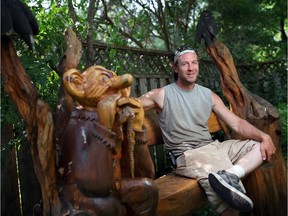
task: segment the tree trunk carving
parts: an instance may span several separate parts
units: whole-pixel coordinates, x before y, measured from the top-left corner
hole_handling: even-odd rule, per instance
[[[35,172],[40,183],[41,187],[43,203],[43,215],[57,215],[59,212],[60,202],[56,185],[56,171],[55,150],[53,140],[53,133],[54,127],[52,113],[48,105],[38,98],[36,91],[29,77],[26,73],[15,51],[12,40],[8,38],[1,38],[1,55],[2,79],[5,90],[10,97],[12,101],[16,104],[21,115],[27,124],[27,132],[34,166]]]
[[[215,40],[211,45],[206,47],[206,50],[211,57],[216,63],[220,73],[222,86],[222,90],[229,103],[234,113],[252,124],[264,132],[270,135],[277,149],[276,156],[272,163],[263,164],[260,168],[255,171],[244,180],[245,185],[248,193],[255,205],[254,212],[255,215],[272,215],[276,213],[279,215],[285,215],[287,211],[287,176],[286,163],[281,151],[280,145],[281,129],[281,120],[279,111],[268,102],[262,98],[249,92],[243,85],[240,80],[234,64],[233,58],[228,48],[223,43],[218,40]],[[242,138],[236,133],[232,134],[232,138]]]
[[[54,129],[53,114],[48,105],[43,101],[39,99],[36,90],[33,85],[31,80],[22,65],[15,51],[13,42],[10,38],[2,37],[1,40],[1,55],[2,81],[5,89],[11,100],[17,105],[20,114],[27,124],[26,128],[30,145],[31,153],[35,172],[40,184],[42,193],[43,215],[59,215],[63,207],[59,197],[57,185],[56,166],[57,159],[56,156],[56,146],[54,143]],[[59,70],[62,75],[66,69],[77,67],[81,57],[81,44],[74,33],[70,28],[65,33],[65,40],[67,45],[67,49],[65,54],[58,66]],[[67,124],[72,108],[72,100],[70,96],[65,93],[65,91],[60,89],[59,100],[62,105],[58,115],[58,121],[62,123],[58,125],[63,126]]]

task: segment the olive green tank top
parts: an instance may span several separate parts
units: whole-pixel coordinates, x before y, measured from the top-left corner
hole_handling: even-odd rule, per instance
[[[208,120],[212,110],[212,91],[209,89],[200,85],[196,84],[193,89],[188,91],[180,88],[175,82],[164,87],[165,94],[164,99],[163,108],[159,116],[159,121],[166,149],[172,151],[175,156],[180,156],[184,151],[204,146],[212,141],[211,135],[208,129]]]

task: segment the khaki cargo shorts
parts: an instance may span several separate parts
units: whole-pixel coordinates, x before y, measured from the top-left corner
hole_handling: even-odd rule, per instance
[[[241,141],[239,140],[229,140],[222,142],[216,140],[209,144],[205,146],[196,149],[185,151],[183,155],[179,156],[176,161],[177,165],[176,174],[187,177],[197,179],[200,184],[204,189],[207,195],[208,200],[214,207],[217,212],[221,213],[229,207],[214,191],[210,186],[208,179],[208,174],[212,172],[216,172],[220,170],[224,170],[229,168],[253,148],[253,146],[258,142],[250,140]]]

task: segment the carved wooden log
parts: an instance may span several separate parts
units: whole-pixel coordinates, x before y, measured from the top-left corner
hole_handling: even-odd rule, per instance
[[[1,39],[1,57],[2,79],[5,91],[6,91],[10,98],[17,106],[20,114],[27,124],[27,131],[35,172],[41,186],[43,206],[43,215],[60,215],[62,207],[59,197],[56,182],[56,160],[54,140],[53,134],[54,130],[53,116],[49,107],[46,103],[39,99],[33,84],[22,65],[17,55],[13,45],[13,41],[9,38],[3,37]],[[67,45],[67,50],[65,55],[60,63],[59,67],[63,72],[68,69],[77,67],[81,54],[81,45],[79,51],[79,42],[71,28],[66,31],[65,37]],[[69,107],[72,107],[72,100],[65,94],[61,94],[63,95],[60,100],[66,106],[61,110],[66,116],[66,111]],[[66,122],[61,120],[61,115],[59,118],[61,122]],[[69,116],[69,118],[71,113],[67,112]]]
[[[73,68],[77,68],[79,63],[82,56],[82,44],[78,39],[76,35],[71,28],[68,28],[65,33],[64,37],[67,49],[64,55],[60,61],[58,67],[58,75],[62,78],[65,71]],[[64,89],[62,79],[61,82],[58,94],[57,116],[56,129],[56,137],[58,142],[56,144],[58,149],[60,149],[62,145],[64,132],[72,111],[73,101],[71,97]]]
[[[264,164],[258,169],[246,178],[244,182],[247,189],[248,194],[253,201],[255,206],[254,211],[254,215],[286,215],[287,209],[287,176],[286,163],[281,151],[280,145],[281,129],[281,120],[279,111],[264,99],[250,93],[242,84],[238,76],[233,60],[233,58],[228,48],[218,40],[215,40],[206,50],[211,57],[215,61],[220,72],[223,93],[231,105],[233,112],[237,115],[246,120],[264,132],[270,135],[277,149],[275,160],[271,163]],[[240,138],[238,134],[233,134],[232,138]]]
[[[12,101],[16,104],[21,115],[27,124],[27,128],[28,138],[30,142],[30,146],[35,172],[40,183],[42,192],[43,206],[43,215],[55,215],[59,214],[60,208],[60,203],[56,183],[56,174],[55,157],[53,139],[53,131],[54,129],[52,113],[48,105],[39,99],[30,79],[22,65],[15,51],[12,40],[1,37],[1,58],[2,78],[5,90]]]
[[[82,73],[75,69],[71,69],[65,72],[63,79],[65,89],[70,96],[82,107],[75,110],[72,115],[65,132],[66,135],[63,144],[62,156],[60,162],[61,167],[64,171],[63,180],[63,190],[64,198],[69,205],[71,213],[75,210],[89,211],[96,215],[154,215],[157,206],[158,196],[158,190],[152,179],[145,178],[154,175],[154,169],[144,137],[141,137],[144,117],[144,111],[139,101],[129,97],[127,89],[132,84],[132,76],[128,74],[117,76],[116,73],[100,66],[91,66]],[[117,214],[112,210],[117,208],[126,209],[128,214],[122,211]],[[88,112],[95,115],[93,124],[88,119]],[[74,116],[82,111],[83,115],[75,121]],[[83,199],[78,199],[79,191],[84,195]],[[94,203],[93,205],[85,205],[88,201]],[[106,205],[100,208],[98,204],[105,203]],[[145,169],[141,170],[141,164],[145,161],[143,165]],[[147,158],[142,156],[147,152]],[[145,167],[151,167],[151,172]],[[110,197],[114,197],[113,202],[111,201]],[[69,187],[76,184],[76,187]],[[101,202],[96,201],[101,198]]]

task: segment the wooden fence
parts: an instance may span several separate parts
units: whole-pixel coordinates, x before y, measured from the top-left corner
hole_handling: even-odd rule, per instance
[[[153,80],[153,75],[162,75],[163,78],[168,79],[173,78],[173,73],[171,68],[171,64],[173,57],[173,53],[160,51],[137,49],[115,46],[109,46],[101,44],[94,44],[94,50],[95,56],[94,60],[95,64],[101,65],[118,73],[119,74],[130,73],[138,77],[144,76]],[[287,60],[277,60],[273,61],[254,64],[246,64],[236,65],[237,70],[241,81],[250,91],[262,97],[271,103],[275,105],[281,102],[286,102],[287,82]],[[212,60],[200,60],[200,66],[199,83],[210,88],[221,95],[221,83],[218,69]],[[149,85],[159,87],[159,83],[153,83],[153,81],[149,83]],[[151,89],[147,85],[148,90]],[[135,91],[139,93],[142,91]]]
[[[95,44],[94,48],[95,54],[94,62],[107,68],[113,70],[119,74],[128,73],[133,74],[135,79],[132,88],[132,96],[137,97],[152,89],[163,86],[173,81],[173,76],[171,68],[171,61],[173,53],[135,49],[108,46],[101,44]],[[33,167],[29,150],[23,147],[19,149],[18,153],[21,165],[18,171],[20,174],[21,196],[22,209],[20,209],[20,200],[18,194],[17,168],[15,158],[15,149],[5,150],[10,157],[5,157],[6,161],[3,162],[1,168],[2,173],[1,180],[1,215],[25,215],[31,215],[37,199],[39,204],[41,196],[39,186],[32,167]],[[278,60],[276,61],[268,62],[250,65],[238,65],[237,69],[241,80],[251,92],[253,92],[264,98],[274,104],[282,101],[286,102],[287,95],[280,92],[287,93],[287,64],[285,60]],[[210,88],[216,92],[221,94],[221,84],[218,70],[213,62],[209,60],[201,60],[200,65],[200,70],[199,83]],[[10,127],[2,125],[1,132],[1,155],[3,152],[3,147],[13,135],[13,131]],[[152,157],[156,160],[162,161],[166,161],[166,156],[161,149],[156,149],[159,147],[154,147]],[[158,172],[164,170],[167,164],[158,164],[156,168]]]

